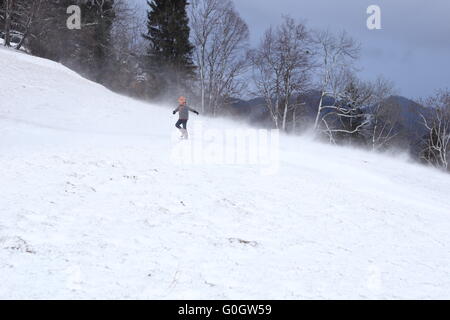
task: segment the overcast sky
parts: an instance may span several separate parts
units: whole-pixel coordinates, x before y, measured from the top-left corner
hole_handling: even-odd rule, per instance
[[[432,94],[435,89],[442,88],[450,88],[450,0],[265,0],[234,0],[237,9],[249,25],[252,45],[256,45],[267,27],[276,25],[280,23],[283,15],[288,15],[296,19],[305,21],[309,27],[323,29],[328,28],[338,31],[344,29],[362,44],[362,56],[359,63],[363,69],[360,75],[366,79],[372,79],[381,74],[395,82],[399,93],[410,98],[414,98]],[[368,5],[380,5],[381,11],[382,30],[368,30],[366,23],[368,16],[366,12]],[[145,4],[145,0],[135,0]]]

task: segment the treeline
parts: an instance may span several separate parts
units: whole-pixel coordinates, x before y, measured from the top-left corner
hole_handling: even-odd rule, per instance
[[[103,84],[116,91],[127,92],[133,86],[133,82],[142,75],[138,64],[140,59],[139,50],[136,39],[138,31],[134,30],[136,22],[133,18],[135,12],[127,6],[126,1],[89,0],[0,0],[0,32],[6,46],[12,46],[18,49],[23,48],[33,55],[50,59],[62,63],[79,72],[89,79]],[[67,22],[71,17],[68,7],[76,4],[80,9],[81,24],[79,29],[70,29]]]
[[[234,7],[231,0],[147,0],[147,16],[141,20],[140,8],[131,6],[128,0],[0,0],[0,34],[6,45],[26,50],[31,54],[55,60],[116,91],[147,100],[175,99],[179,94],[187,95],[192,103],[198,104],[203,113],[215,116],[230,112],[232,103],[245,94],[262,98],[271,126],[293,134],[311,127],[319,136],[333,143],[357,144],[376,150],[384,150],[403,144],[406,137],[400,109],[391,98],[395,91],[393,83],[381,77],[369,82],[359,79],[356,65],[360,52],[360,45],[346,33],[313,30],[289,17],[285,17],[279,26],[269,28],[255,48],[249,46],[249,28]],[[419,120],[414,125],[420,126],[415,157],[440,168],[449,169],[450,135],[450,91],[441,89],[435,96],[419,101],[427,110],[418,114]],[[79,29],[68,29],[67,20],[72,13],[66,10],[73,4],[81,7],[81,24]],[[317,92],[317,97],[311,100],[309,92]]]

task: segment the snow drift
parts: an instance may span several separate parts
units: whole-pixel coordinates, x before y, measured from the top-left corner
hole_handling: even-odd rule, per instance
[[[72,298],[203,299],[404,298],[450,298],[450,176],[432,169],[410,163],[405,159],[395,159],[362,151],[324,145],[302,138],[281,136],[279,143],[279,169],[273,174],[264,176],[255,165],[180,165],[171,160],[171,151],[178,142],[173,142],[174,118],[167,107],[149,105],[115,94],[56,63],[0,48],[0,298]],[[231,121],[202,119],[201,124],[220,129],[236,128]],[[192,141],[201,141],[208,138],[193,134]]]

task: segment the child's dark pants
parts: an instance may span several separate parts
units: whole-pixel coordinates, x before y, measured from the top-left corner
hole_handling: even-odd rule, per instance
[[[187,129],[187,121],[189,120],[185,119],[180,119],[176,122],[175,126],[179,129],[181,129],[181,127],[182,125],[183,129]]]

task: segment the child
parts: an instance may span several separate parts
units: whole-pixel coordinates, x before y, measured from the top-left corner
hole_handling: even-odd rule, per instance
[[[189,118],[189,111],[196,113],[197,115],[200,113],[195,110],[187,106],[187,102],[185,97],[182,96],[178,99],[179,105],[173,112],[173,114],[179,113],[179,119],[176,123],[175,126],[180,130],[181,134],[182,134],[181,139],[188,139],[187,124],[187,122]],[[183,128],[180,127],[182,126]]]

